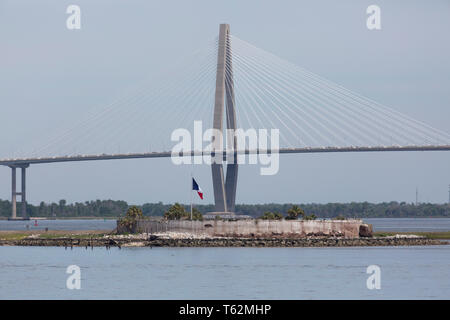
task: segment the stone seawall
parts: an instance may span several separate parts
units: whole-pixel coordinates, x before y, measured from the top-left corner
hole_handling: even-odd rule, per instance
[[[339,247],[372,246],[413,246],[436,245],[448,245],[448,242],[438,240],[422,238],[398,238],[394,237],[372,238],[334,238],[330,237],[320,238],[294,238],[290,239],[286,238],[223,238],[197,239],[167,239],[156,237],[150,237],[147,239],[135,239],[131,238],[111,239],[106,238],[84,239],[69,239],[65,238],[45,239],[0,240],[0,246],[56,246],[68,248],[75,247],[104,247],[108,248],[113,247],[212,247]]]
[[[155,233],[166,232],[178,232],[207,235],[211,237],[284,237],[297,238],[311,236],[324,236],[354,238],[359,238],[361,226],[368,226],[363,224],[362,220],[262,220],[250,219],[248,220],[227,221],[217,220],[196,221],[180,220],[169,221],[139,220],[137,223],[135,232]]]

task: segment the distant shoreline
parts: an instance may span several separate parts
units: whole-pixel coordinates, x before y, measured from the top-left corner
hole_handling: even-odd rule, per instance
[[[246,215],[255,218],[261,217],[266,212],[278,213],[286,216],[289,209],[294,205],[299,206],[306,214],[324,218],[333,218],[337,217],[352,218],[360,217],[365,218],[427,218],[431,217],[442,218],[450,217],[450,203],[410,203],[394,201],[377,203],[364,202],[334,203],[284,203],[236,204],[235,210],[236,214]],[[65,219],[111,219],[124,216],[128,208],[135,205],[141,209],[144,216],[151,217],[163,216],[169,210],[173,203],[156,202],[139,204],[138,205],[121,200],[100,200],[69,203],[63,199],[55,203],[41,202],[37,204],[27,203],[27,215],[34,217]],[[12,208],[11,200],[0,200],[0,216],[5,219],[11,216]],[[213,204],[196,203],[195,208],[203,215],[216,209]],[[180,203],[186,210],[190,210],[190,204]],[[21,203],[18,203],[17,212],[21,212]]]

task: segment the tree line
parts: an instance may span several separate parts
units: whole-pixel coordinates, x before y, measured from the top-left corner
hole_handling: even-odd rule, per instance
[[[296,204],[292,203],[282,204],[236,204],[236,213],[247,215],[257,218],[262,216],[266,212],[279,213],[286,217],[293,205],[297,205],[309,216],[313,215],[319,218],[353,217],[364,218],[378,218],[427,217],[450,217],[450,204],[440,204],[422,203],[417,205],[410,203],[392,201],[394,202],[373,203],[363,202],[316,204]],[[35,217],[53,217],[57,218],[74,217],[117,217],[124,216],[126,212],[132,205],[124,201],[110,200],[101,200],[72,203],[68,204],[66,200],[61,200],[57,203],[48,203],[42,202],[38,205],[27,204],[27,215]],[[138,207],[142,210],[144,216],[162,216],[171,209],[172,204],[159,203],[146,203]],[[11,216],[11,202],[7,200],[0,200],[0,217],[7,217]],[[214,205],[196,205],[195,209],[202,214],[214,211]],[[21,202],[16,205],[19,216],[21,211]],[[182,205],[186,211],[190,212],[190,205]]]

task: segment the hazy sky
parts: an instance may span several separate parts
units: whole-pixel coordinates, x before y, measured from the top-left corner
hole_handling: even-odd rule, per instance
[[[0,0],[0,154],[12,152],[30,139],[45,136],[61,124],[70,124],[91,108],[109,101],[110,97],[148,77],[155,70],[172,63],[181,55],[192,52],[217,36],[219,23],[227,22],[236,36],[333,81],[444,131],[450,132],[450,1],[431,1],[298,1],[231,0],[223,1],[144,1],[132,0],[122,1]],[[408,153],[332,154],[286,155],[281,157],[280,172],[274,176],[260,176],[258,166],[244,166],[240,167],[237,203],[285,202],[414,201],[417,186],[420,201],[447,202],[450,179],[450,152],[412,152]],[[156,202],[190,202],[190,167],[173,165],[169,158],[96,162],[34,165],[28,171],[28,199],[33,203],[66,199],[70,202],[100,199],[122,199],[133,203]],[[206,195],[205,203],[213,203],[210,167],[196,166],[193,173]],[[369,31],[366,27],[366,7],[374,3],[381,7],[381,31]],[[71,4],[79,5],[82,11],[81,30],[67,30],[66,25],[66,7]],[[0,167],[0,199],[10,199],[10,168]]]

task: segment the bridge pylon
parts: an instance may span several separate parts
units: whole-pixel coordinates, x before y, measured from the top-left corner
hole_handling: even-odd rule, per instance
[[[223,135],[224,119],[224,108],[226,112],[226,121],[227,129],[231,129],[236,130],[236,117],[234,88],[230,31],[230,25],[221,23],[219,32],[218,53],[216,79],[215,99],[213,123],[213,128],[220,131]],[[223,165],[223,157],[215,156],[212,160],[211,168],[215,202],[215,212],[211,214],[234,214],[238,172],[237,156],[235,152],[232,159],[227,158],[227,167],[226,176],[224,176]],[[237,150],[237,140],[234,136],[226,138],[228,150]],[[222,150],[223,141],[215,140],[213,146],[214,150]]]
[[[12,190],[11,196],[12,210],[11,216],[8,220],[28,220],[29,218],[27,214],[26,207],[27,207],[26,202],[26,170],[29,166],[29,164],[19,164],[17,165],[10,165],[12,173],[12,186],[11,190]],[[21,192],[17,192],[17,168],[21,168]],[[21,195],[21,218],[17,218],[17,195]]]

